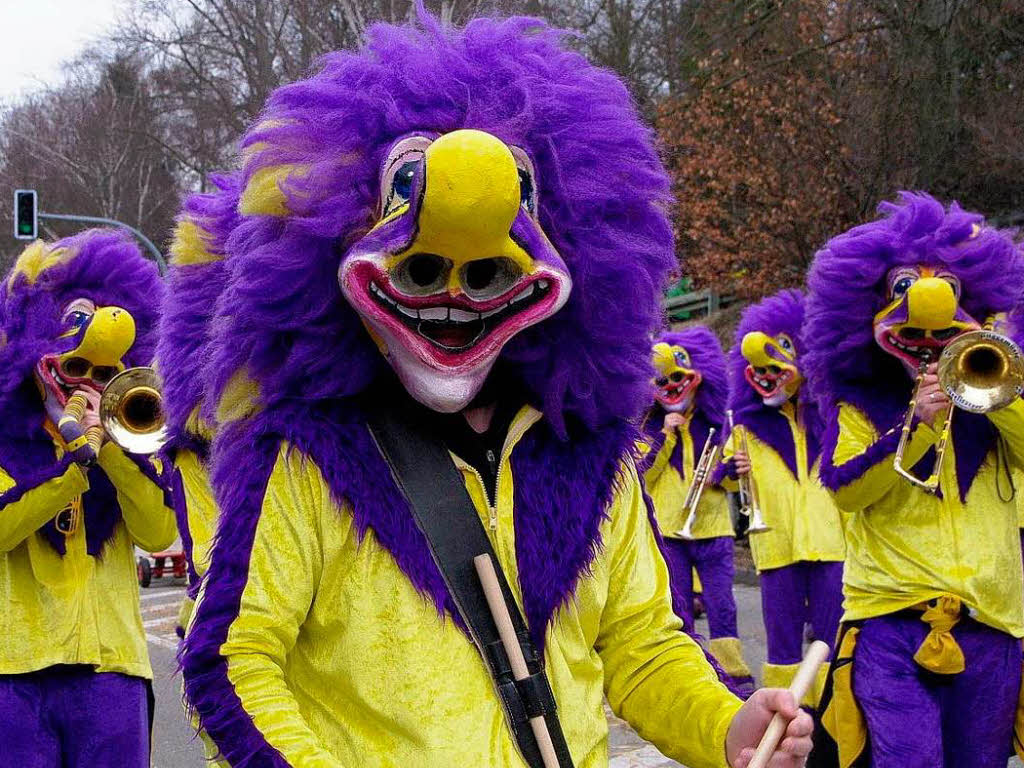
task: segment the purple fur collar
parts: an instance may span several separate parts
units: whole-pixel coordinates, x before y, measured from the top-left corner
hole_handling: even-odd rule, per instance
[[[834,490],[847,485],[880,461],[895,452],[912,389],[910,379],[905,377],[900,386],[893,389],[867,389],[863,387],[845,389],[840,392],[839,401],[849,403],[863,412],[882,437],[863,454],[836,468],[833,463],[834,452],[838,439],[838,411],[830,413],[824,438],[825,454],[822,469],[822,481],[828,487]],[[958,411],[954,415],[951,440],[954,453],[959,497],[964,503],[973,481],[998,443],[998,432],[985,415]],[[928,478],[934,466],[936,452],[932,447],[910,471],[921,479]]]
[[[666,413],[662,407],[656,405],[649,411],[642,428],[646,441],[651,449],[644,457],[638,468],[641,475],[647,471],[664,444],[666,437],[662,430]],[[723,426],[719,423],[712,423],[702,410],[696,410],[689,421],[688,430],[695,455],[688,459],[695,464],[704,446],[711,428],[717,428],[716,443],[721,444]],[[668,461],[681,476],[685,474],[682,442],[678,440]]]
[[[339,400],[279,407],[275,412],[260,414],[244,425],[228,426],[215,443],[212,480],[223,516],[233,523],[218,530],[215,556],[206,575],[210,585],[198,610],[197,623],[182,645],[181,656],[187,698],[214,739],[230,730],[236,749],[225,755],[233,764],[285,766],[279,754],[267,745],[244,712],[226,676],[219,650],[237,610],[247,577],[249,556],[267,482],[283,440],[315,461],[336,502],[347,501],[360,536],[371,530],[416,588],[430,598],[440,613],[465,629],[429,550],[365,425],[364,417],[349,402]],[[598,432],[582,432],[566,443],[558,438],[552,426],[543,421],[533,425],[516,446],[511,457],[515,478],[515,533],[519,578],[527,622],[538,650],[543,651],[546,628],[554,613],[571,599],[576,583],[587,571],[601,545],[600,527],[621,477],[621,463],[635,444],[636,430],[624,425]],[[259,755],[261,762],[246,762]]]
[[[757,439],[766,444],[780,457],[794,478],[798,478],[795,447],[793,436],[789,421],[781,410],[758,404],[746,404],[734,414],[735,423],[748,429]],[[820,453],[820,433],[816,409],[808,405],[805,401],[798,399],[797,404],[798,420],[804,429],[807,452],[807,465],[805,469],[809,474]]]

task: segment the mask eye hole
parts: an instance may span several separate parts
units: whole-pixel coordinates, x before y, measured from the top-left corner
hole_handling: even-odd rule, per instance
[[[80,310],[75,310],[64,316],[64,324],[70,328],[80,328],[87,322],[90,316],[88,313]]]
[[[392,282],[396,289],[409,296],[425,296],[439,293],[446,287],[451,269],[451,262],[435,254],[425,253],[417,253],[405,259],[395,270],[392,275]]]
[[[530,215],[536,217],[538,205],[538,200],[535,168],[528,154],[521,148],[514,145],[509,148],[515,159],[519,174],[521,205]]]
[[[680,383],[683,379],[683,374],[678,371],[674,371],[669,377],[673,383]]]
[[[98,366],[93,369],[91,377],[95,383],[106,384],[118,373],[118,369],[116,367],[108,366]]]
[[[389,153],[384,163],[380,188],[381,192],[380,217],[385,217],[407,204],[412,196],[415,179],[422,165],[425,150],[433,140],[424,136],[410,136],[396,143]]]
[[[794,345],[790,338],[784,334],[778,336],[776,340],[781,348],[786,352],[792,354],[794,350]]]
[[[403,203],[408,202],[411,195],[413,182],[416,170],[419,166],[419,162],[415,160],[407,160],[399,165],[392,178],[391,187],[385,213],[389,212]]]
[[[900,298],[905,295],[916,281],[916,277],[909,275],[901,275],[893,283],[890,293],[892,299]]]
[[[656,385],[659,387],[664,387],[669,383],[669,379],[666,377],[660,377],[655,380]]]
[[[475,300],[488,300],[502,295],[512,288],[522,276],[522,271],[516,263],[506,258],[491,258],[478,260],[467,263],[460,269],[460,279],[463,289],[468,296]]]
[[[533,179],[525,169],[520,168],[518,172],[519,176],[521,195],[521,204],[526,210],[532,214],[535,212],[534,203],[534,194]]]
[[[62,321],[66,329],[71,330],[77,330],[87,323],[95,311],[95,307],[90,300],[83,298],[79,298],[71,302],[65,309],[62,317]]]
[[[89,361],[80,357],[72,357],[60,362],[60,368],[62,375],[66,377],[76,379],[85,377],[89,372],[91,365]]]

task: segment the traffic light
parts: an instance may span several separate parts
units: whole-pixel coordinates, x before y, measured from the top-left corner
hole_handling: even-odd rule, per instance
[[[15,216],[14,229],[14,238],[21,240],[35,240],[37,236],[37,194],[35,190],[20,190],[15,190],[14,211]]]

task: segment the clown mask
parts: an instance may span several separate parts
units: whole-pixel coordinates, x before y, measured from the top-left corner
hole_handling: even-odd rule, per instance
[[[359,315],[409,393],[426,406],[441,413],[463,410],[479,391],[503,348],[515,334],[554,315],[568,299],[572,284],[566,266],[545,235],[537,219],[537,182],[531,161],[523,151],[479,130],[459,130],[437,137],[411,136],[397,142],[388,154],[381,173],[379,222],[347,252],[338,271],[343,294]]]
[[[769,407],[779,408],[796,394],[803,380],[796,362],[796,348],[791,338],[783,333],[773,337],[757,330],[747,334],[742,338],[741,353],[748,363],[744,371],[745,379]]]
[[[963,333],[981,326],[960,307],[960,282],[956,276],[942,269],[923,266],[901,266],[891,270],[887,277],[887,293],[888,303],[874,318],[873,329],[875,341],[884,351],[900,360],[909,374],[913,377],[922,363],[937,361],[944,347]]]
[[[692,368],[690,357],[686,349],[680,346],[659,342],[652,346],[653,362],[656,373],[654,384],[656,389],[654,397],[666,412],[685,413],[693,404],[696,392],[702,380],[701,374]]]
[[[80,389],[100,393],[114,376],[125,369],[123,359],[135,341],[136,331],[134,318],[127,310],[114,306],[98,307],[88,298],[78,298],[69,303],[62,314],[64,330],[54,343],[54,352],[43,356],[36,366],[36,377],[46,401],[65,406],[70,395]]]

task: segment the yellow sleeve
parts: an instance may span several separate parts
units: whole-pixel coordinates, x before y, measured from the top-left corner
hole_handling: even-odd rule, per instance
[[[296,451],[282,450],[269,479],[250,554],[247,579],[236,615],[219,652],[227,661],[227,677],[242,706],[270,748],[277,750],[294,768],[341,768],[341,764],[325,750],[303,717],[285,679],[284,665],[313,601],[322,568],[320,518],[330,498],[324,494],[315,466]],[[229,756],[222,734],[211,734]],[[325,513],[337,515],[330,508]]]
[[[98,460],[100,466],[114,485],[123,520],[131,538],[142,549],[151,552],[163,551],[174,542],[177,532],[173,510],[167,489],[159,476],[159,467],[153,464],[156,460],[141,456],[130,457],[118,446],[112,442],[106,442],[101,449]]]
[[[1005,408],[989,412],[987,415],[991,422],[995,425],[1006,442],[1010,452],[1010,463],[1018,469],[1024,469],[1024,399],[1018,397],[1013,403]]]
[[[26,481],[25,485],[16,484],[7,472],[0,470],[0,552],[11,551],[61,511],[73,500],[87,490],[89,486],[86,474],[77,463],[55,462],[51,475],[42,474],[36,481]]]
[[[837,506],[847,512],[859,512],[877,502],[886,495],[896,482],[903,480],[895,470],[893,464],[902,424],[880,436],[865,415],[855,407],[843,402],[839,408],[838,440],[832,459],[833,469],[839,481],[834,493]],[[938,434],[931,426],[919,421],[912,432],[905,451],[903,464],[907,469],[915,466],[938,439]],[[844,468],[851,476],[847,481],[844,475]]]
[[[668,465],[671,455],[678,441],[679,437],[676,430],[672,430],[666,437],[661,447],[644,473],[644,481],[649,486],[653,485],[663,472]],[[647,447],[647,453],[651,450],[649,444],[644,443]]]
[[[181,449],[175,456],[175,467],[179,473],[184,499],[184,519],[192,544],[191,558],[194,569],[199,577],[206,573],[209,561],[210,552],[216,532],[217,516],[217,507],[209,481],[208,471],[195,452]]]
[[[735,493],[739,491],[739,485],[738,480],[730,476],[729,471],[729,465],[735,452],[732,432],[723,445],[719,464],[727,468],[721,472],[719,486],[725,491]]]
[[[605,691],[612,709],[668,756],[694,768],[719,768],[725,764],[725,742],[728,728],[741,703],[718,679],[702,648],[682,630],[682,623],[672,610],[667,568],[658,548],[639,489],[639,482],[632,471],[612,510],[612,530],[604,556],[608,558],[610,591],[601,620],[596,646],[605,667]]]

